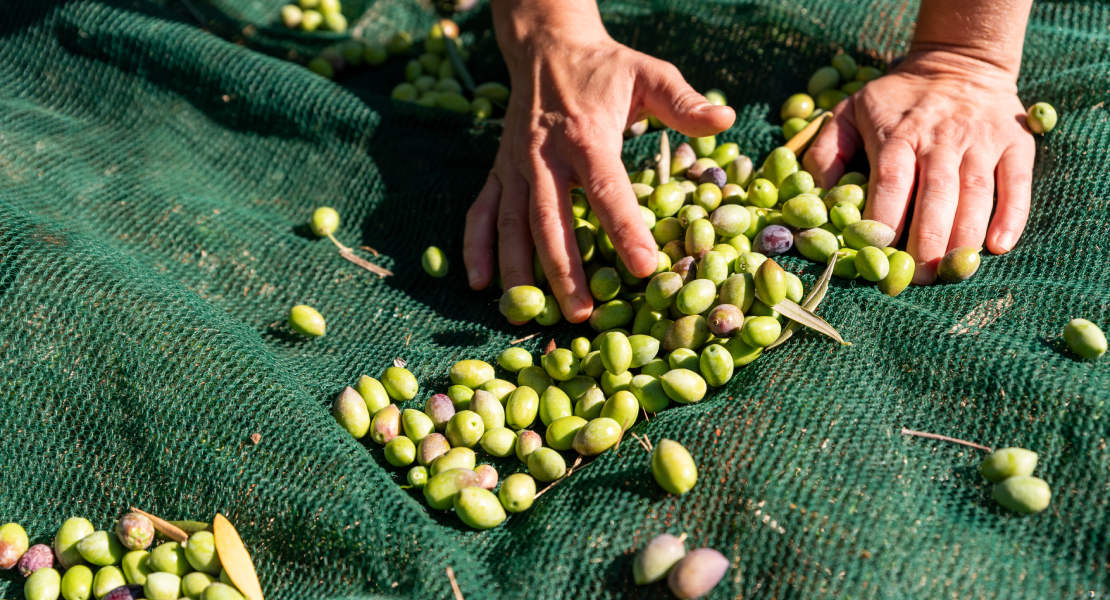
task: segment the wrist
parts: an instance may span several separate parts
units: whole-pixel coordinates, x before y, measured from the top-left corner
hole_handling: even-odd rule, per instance
[[[972,83],[997,89],[1012,89],[1016,94],[1017,66],[1011,67],[996,61],[984,59],[975,52],[969,52],[967,48],[935,43],[919,43],[915,42],[901,64],[897,67],[897,71],[928,78],[940,78],[955,77],[968,78]]]
[[[591,0],[564,0],[559,3],[548,0],[495,0],[491,3],[496,37],[511,73],[521,68],[529,68],[535,57],[560,47],[579,42],[586,43],[608,38],[595,3]]]

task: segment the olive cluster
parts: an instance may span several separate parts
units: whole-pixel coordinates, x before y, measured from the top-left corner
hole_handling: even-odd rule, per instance
[[[98,530],[87,519],[76,517],[66,520],[57,531],[52,546],[41,544],[30,546],[27,532],[19,524],[9,523],[0,528],[0,569],[18,568],[26,578],[24,593],[26,600],[90,600],[131,600],[144,597],[151,600],[245,600],[224,570],[215,546],[215,538],[205,523],[179,522],[180,527],[191,531],[186,545],[167,540],[150,549],[157,536],[153,522],[143,514],[130,513],[118,520],[114,531]]]
[[[463,82],[469,82],[469,75],[456,70],[464,69],[469,53],[462,43],[457,24],[448,19],[443,19],[432,26],[423,42],[423,53],[416,54],[412,35],[406,32],[398,32],[384,45],[356,39],[350,39],[325,49],[307,63],[307,68],[326,78],[332,79],[347,71],[360,68],[381,66],[391,59],[408,59],[405,68],[405,82],[399,83],[391,92],[391,98],[470,115],[480,119],[490,118],[496,110],[505,109],[510,94],[507,87],[497,82],[486,82],[465,90]]]
[[[282,7],[281,14],[282,24],[291,29],[298,29],[305,32],[313,32],[321,29],[341,34],[346,32],[348,27],[348,21],[342,13],[342,7],[339,0],[298,0],[297,4],[290,4]]]
[[[995,450],[981,463],[981,472],[985,479],[994,485],[992,495],[996,502],[1010,510],[1022,513],[1037,513],[1047,508],[1051,499],[1051,488],[1043,479],[1031,476],[1038,462],[1038,453],[1021,448],[1012,447]]]
[[[639,340],[635,350],[627,337],[612,331],[593,345],[585,338],[575,339],[571,349],[556,348],[543,355],[537,367],[530,352],[515,346],[498,355],[498,367],[515,376],[517,384],[497,377],[495,366],[480,360],[460,360],[449,369],[453,385],[444,393],[433,394],[421,404],[402,409],[398,404],[415,400],[420,388],[414,375],[402,366],[389,367],[376,379],[365,375],[341,392],[333,404],[333,417],[355,439],[367,437],[384,448],[385,460],[394,467],[407,468],[407,485],[420,490],[431,509],[453,510],[465,524],[479,530],[498,526],[509,514],[529,510],[537,493],[537,483],[552,483],[570,474],[564,452],[589,458],[615,447],[641,415],[665,409],[671,402],[697,402],[705,393],[705,383],[693,372],[682,369],[655,376],[667,367],[654,357],[659,342]],[[662,489],[681,495],[696,485],[697,469],[691,454],[676,441],[662,440],[652,448],[651,471]],[[491,458],[517,457],[528,472],[515,472],[501,480],[495,465],[479,463],[478,449]]]

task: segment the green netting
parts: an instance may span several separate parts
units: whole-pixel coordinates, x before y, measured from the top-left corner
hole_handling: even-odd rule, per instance
[[[633,587],[629,571],[634,551],[660,532],[689,533],[688,547],[712,546],[730,558],[733,567],[711,598],[1100,598],[1110,592],[1108,502],[1110,483],[1110,360],[1081,364],[1062,349],[1060,329],[1073,316],[1110,324],[1110,211],[1106,171],[1109,7],[1103,3],[1037,3],[1029,30],[1020,85],[1023,102],[1049,101],[1062,113],[1058,129],[1038,142],[1032,214],[1024,239],[1008,257],[986,257],[977,277],[961,285],[913,288],[893,300],[872,287],[835,280],[821,312],[855,345],[844,349],[809,332],[740,371],[726,389],[637,425],[638,432],[685,443],[702,469],[700,484],[683,498],[668,496],[652,481],[644,451],[626,442],[495,530],[477,534],[397,485],[402,478],[373,443],[357,443],[334,423],[327,409],[334,394],[362,374],[376,375],[397,356],[408,361],[426,393],[447,388],[447,366],[463,356],[491,360],[510,340],[535,330],[508,326],[495,311],[496,292],[469,292],[461,264],[463,217],[491,165],[499,131],[440,111],[393,103],[381,94],[395,83],[398,71],[366,72],[335,85],[275,56],[302,55],[331,41],[272,28],[280,0],[221,0],[192,9],[176,2],[27,0],[0,3],[0,434],[0,522],[22,522],[36,542],[48,541],[64,518],[79,514],[106,528],[132,504],[172,519],[228,514],[252,548],[268,598],[374,597],[451,598],[445,567],[453,566],[466,599],[668,597],[664,586]],[[605,2],[601,9],[614,38],[677,64],[697,89],[723,88],[740,114],[736,126],[722,136],[757,158],[776,145],[778,104],[842,47],[869,64],[882,64],[906,48],[918,4],[893,1]],[[964,447],[899,435],[902,427],[1041,452],[1039,471],[1056,493],[1048,511],[1025,519],[997,508],[976,469],[981,455]],[[344,217],[339,239],[375,247],[398,276],[380,280],[338,257],[331,243],[313,239],[301,228],[316,205],[334,205]],[[388,37],[396,27],[421,27],[433,18],[427,8],[394,0],[347,2],[350,19],[370,38]],[[479,80],[505,79],[486,7],[463,18]],[[297,302],[314,305],[328,318],[328,337],[306,343],[287,336],[280,321]],[[420,250],[433,243],[447,249],[455,268],[445,280],[432,280],[419,269]],[[650,157],[657,133],[627,144],[629,165]],[[11,570],[0,574],[0,597],[21,597],[22,578]],[[784,264],[811,285],[820,267],[789,258]],[[565,324],[551,331],[564,344],[585,329]],[[503,476],[521,466],[513,459],[497,463]]]

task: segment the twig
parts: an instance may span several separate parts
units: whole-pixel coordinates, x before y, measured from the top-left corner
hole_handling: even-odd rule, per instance
[[[539,333],[532,334],[525,337],[514,340],[510,342],[510,345],[514,345],[534,338],[540,335],[543,332],[537,332]]]
[[[350,249],[340,250],[340,255],[349,261],[381,277],[392,276],[392,272],[354,255]]]
[[[380,253],[378,251],[371,247],[363,245],[364,246],[359,246],[359,250],[360,249],[371,252],[375,257],[380,256]]]
[[[642,410],[645,417],[645,422],[650,422],[650,419],[646,410],[642,406]]]
[[[646,435],[642,438],[633,432],[629,432],[632,437],[637,440],[640,444],[647,452],[651,453],[652,449],[650,445],[646,440],[647,436]]]
[[[155,529],[175,541],[183,544],[186,543],[189,537],[185,531],[170,523],[153,515],[138,509],[134,507],[130,507],[130,511],[147,517],[152,523]]]
[[[449,579],[456,600],[464,600],[461,590],[459,586],[455,577],[453,569],[449,566],[446,569],[446,573]]]
[[[571,476],[571,475],[581,463],[583,458],[580,454],[573,464],[561,478],[553,482],[547,487],[537,493],[533,498],[536,499],[563,481]],[[586,465],[592,464],[592,462]]]
[[[978,449],[987,452],[992,452],[991,448],[971,442],[936,434],[911,430],[906,428],[901,428],[901,434],[906,435],[922,437],[955,443]]]

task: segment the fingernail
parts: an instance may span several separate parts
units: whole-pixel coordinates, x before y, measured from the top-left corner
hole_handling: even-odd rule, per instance
[[[1004,252],[1008,252],[1012,249],[1013,237],[1011,233],[1005,230],[1004,232],[1000,233],[996,240],[996,245],[1001,248]]]
[[[915,271],[912,280],[913,285],[931,285],[936,279],[937,266],[939,265],[939,259],[922,262],[916,262]]]
[[[646,273],[655,269],[658,258],[658,253],[651,251],[643,247],[632,250],[629,257],[629,266],[632,273],[642,277]]]
[[[577,296],[568,296],[566,300],[567,308],[567,316],[569,317],[574,316],[586,309],[587,305],[583,299]]]
[[[468,279],[471,286],[475,285],[479,279],[480,275],[476,268],[472,268],[468,270]]]

